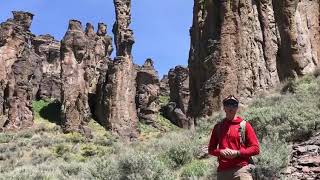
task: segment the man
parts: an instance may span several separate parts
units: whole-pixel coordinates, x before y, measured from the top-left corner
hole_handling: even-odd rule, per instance
[[[223,105],[226,116],[223,121],[215,125],[214,129],[213,129],[208,149],[209,153],[210,154],[218,157],[219,166],[218,167],[217,180],[232,180],[236,179],[241,180],[252,180],[252,177],[249,171],[249,167],[248,166],[250,157],[259,154],[259,144],[255,133],[250,123],[246,122],[244,126],[245,132],[244,131],[245,138],[245,142],[243,142],[243,138],[241,138],[241,128],[240,124],[243,120],[239,117],[235,116],[237,112],[239,103],[238,99],[231,95],[223,99]]]

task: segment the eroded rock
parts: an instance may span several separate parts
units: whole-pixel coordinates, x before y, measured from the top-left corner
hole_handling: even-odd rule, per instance
[[[61,90],[61,82],[60,75],[61,71],[60,54],[60,44],[61,43],[56,40],[50,35],[41,35],[34,38],[32,43],[35,49],[35,52],[41,57],[42,61],[42,71],[43,73],[39,91],[37,95],[39,99],[55,99],[60,101],[61,99],[60,97],[61,93],[60,88]]]
[[[170,90],[170,98],[169,103],[164,109],[164,115],[174,124],[180,127],[185,128],[189,128],[193,126],[194,125],[193,120],[188,118],[187,115],[188,108],[190,96],[189,91],[189,77],[188,68],[185,68],[181,66],[176,66],[175,68],[171,69],[170,70],[168,74]]]
[[[69,23],[68,29],[61,43],[61,79],[63,83],[61,91],[61,97],[62,109],[61,107],[63,129],[67,132],[74,131],[78,131],[84,127],[88,123],[90,119],[90,110],[88,102],[88,90],[85,77],[85,70],[88,58],[88,41],[84,32],[83,33],[81,22],[74,20],[70,20]]]
[[[154,124],[158,116],[159,111],[160,107],[159,102],[160,84],[157,71],[154,69],[153,62],[151,59],[147,59],[144,64],[143,66],[137,68],[137,74],[136,81],[137,85],[136,102],[138,117],[140,121],[145,123],[148,124]]]
[[[40,84],[42,74],[41,67],[41,59],[35,52],[31,43],[35,36],[31,33],[29,29],[33,18],[33,14],[27,12],[17,11],[13,11],[13,19],[9,19],[0,25],[0,88],[0,112],[1,126],[5,129],[18,129],[32,126],[34,117],[32,110],[32,100],[34,100]]]
[[[246,103],[259,92],[267,90],[277,85],[280,81],[289,77],[294,77],[312,72],[319,64],[319,1],[313,0],[292,1],[288,0],[282,1],[273,1],[269,0],[257,1],[234,1],[194,0],[194,7],[193,24],[190,30],[191,42],[189,57],[190,83],[190,89],[191,101],[189,111],[190,116],[195,117],[211,116],[213,112],[221,110],[221,100],[229,94],[233,94],[239,97],[242,103]]]
[[[134,42],[133,33],[129,27],[131,20],[131,0],[114,0],[116,16],[116,21],[113,27],[113,31],[115,39],[116,51],[116,57],[108,67],[108,71],[105,80],[104,84],[101,89],[104,92],[98,96],[103,98],[103,100],[99,100],[97,106],[102,107],[101,113],[97,113],[97,117],[100,123],[108,129],[124,138],[129,139],[136,138],[138,133],[137,128],[137,123],[138,121],[135,100],[136,90],[135,78],[136,80],[136,71],[132,59],[131,50]]]

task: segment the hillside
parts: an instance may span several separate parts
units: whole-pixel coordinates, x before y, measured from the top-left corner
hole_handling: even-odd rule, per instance
[[[128,144],[107,132],[98,124],[92,121],[88,124],[92,131],[93,136],[87,138],[78,133],[63,134],[54,117],[55,107],[43,101],[32,102],[36,120],[34,127],[18,132],[9,132],[1,133],[0,156],[0,179],[187,179],[191,178],[210,179],[213,175],[216,164],[216,158],[207,156],[205,149],[213,126],[223,115],[217,114],[198,126],[195,131],[182,130],[172,126],[168,121],[159,115],[157,120],[161,130],[142,124],[138,125],[141,132],[137,141]],[[291,151],[294,144],[300,144],[319,132],[320,128],[320,98],[320,76],[316,75],[306,76],[296,80],[291,80],[267,94],[262,94],[251,102],[248,107],[243,107],[241,115],[252,124],[258,135],[261,145],[261,154],[255,158],[256,165],[255,174],[260,179],[283,178],[287,175],[294,176],[294,172],[285,175],[286,168],[289,164]],[[303,173],[307,176],[320,178],[318,174],[310,167],[308,173]],[[309,151],[319,150],[319,138],[314,144],[315,149]],[[43,111],[50,112],[50,117],[44,116]],[[319,155],[312,155],[319,159]],[[47,111],[49,105],[51,110]],[[296,172],[299,173],[299,167]]]

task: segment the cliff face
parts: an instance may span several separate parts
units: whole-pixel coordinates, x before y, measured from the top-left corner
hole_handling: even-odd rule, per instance
[[[221,99],[229,94],[234,94],[240,97],[240,100],[244,103],[252,98],[257,92],[266,90],[277,85],[280,81],[290,77],[294,77],[312,72],[319,64],[319,1],[315,0],[290,1],[288,0],[280,1],[262,0],[256,1],[240,0],[232,1],[194,0],[193,24],[190,30],[191,42],[191,46],[189,54],[190,88],[191,99],[189,109],[189,115],[195,117],[211,115],[213,111],[220,110],[221,103]]]
[[[32,45],[32,41],[35,37],[29,30],[33,17],[31,13],[17,11],[13,13],[13,19],[9,19],[0,25],[0,104],[0,117],[1,127],[8,129],[16,129],[30,127],[33,123],[34,116],[31,108],[32,101],[35,97],[38,90],[41,79],[42,73],[40,66],[41,64],[41,59],[35,52]]]

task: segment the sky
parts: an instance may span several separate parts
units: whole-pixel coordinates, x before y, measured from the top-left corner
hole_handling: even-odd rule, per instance
[[[187,66],[188,57],[190,45],[190,41],[189,30],[192,24],[193,6],[193,0],[132,0],[132,22],[130,26],[134,33],[135,43],[132,50],[134,63],[142,65],[147,57],[154,60],[155,67],[159,74],[160,78],[164,75],[168,73],[169,69],[179,65]],[[84,29],[86,23],[89,22],[93,24],[96,30],[98,22],[104,22],[108,27],[108,34],[113,36],[112,31],[112,26],[115,20],[115,16],[113,0],[0,0],[0,22],[3,22],[12,17],[11,11],[16,10],[28,11],[34,14],[33,22],[31,26],[31,32],[36,35],[45,34],[51,34],[58,40],[62,39],[67,29],[69,20],[74,19],[81,20]]]

